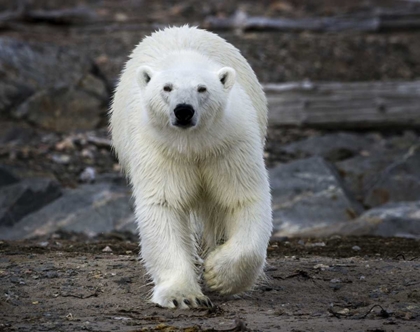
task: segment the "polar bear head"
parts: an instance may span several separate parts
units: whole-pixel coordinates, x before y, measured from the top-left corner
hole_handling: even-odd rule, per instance
[[[148,116],[149,121],[154,125],[161,128],[171,127],[175,130],[192,130],[212,125],[217,118],[222,118],[230,92],[235,83],[236,77],[235,69],[228,67],[217,68],[202,66],[193,63],[189,64],[184,62],[160,70],[156,70],[147,65],[140,66],[137,71],[137,80]]]

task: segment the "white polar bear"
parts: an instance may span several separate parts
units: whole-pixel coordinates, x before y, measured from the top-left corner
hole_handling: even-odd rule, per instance
[[[262,273],[268,243],[272,228],[271,197],[263,155],[267,121],[267,109],[265,96],[252,69],[237,49],[215,34],[192,27],[185,26],[156,32],[142,41],[135,49],[122,74],[112,105],[110,125],[114,147],[133,188],[136,215],[141,241],[141,257],[154,283],[152,301],[162,306],[184,308],[212,305],[199,286],[198,268],[200,256],[204,258],[204,280],[209,288],[222,294],[235,294],[248,290]]]

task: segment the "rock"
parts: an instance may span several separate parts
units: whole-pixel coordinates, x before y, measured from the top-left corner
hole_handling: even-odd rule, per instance
[[[48,130],[59,132],[64,132],[74,130],[86,130],[96,128],[100,122],[103,111],[104,102],[95,96],[79,88],[65,86],[58,88],[52,88],[40,91],[34,94],[12,112],[13,116],[18,119],[24,119],[38,127]]]
[[[372,140],[360,135],[345,133],[336,133],[313,137],[286,145],[281,148],[279,152],[290,154],[301,158],[311,156],[320,156],[330,161],[337,161],[349,158],[359,154],[363,150],[373,143]]]
[[[30,125],[23,123],[19,123],[7,121],[1,121],[0,124],[1,131],[0,132],[0,145],[5,144],[27,144],[31,142],[36,137],[36,133],[34,129]]]
[[[106,182],[90,185],[83,185],[76,189],[67,189],[62,196],[50,204],[36,212],[24,218],[13,227],[8,229],[0,228],[0,238],[5,239],[20,239],[49,234],[59,230],[74,232],[84,233],[90,236],[113,231],[126,230],[135,231],[134,218],[131,201],[131,195],[126,186],[117,186],[111,183]]]
[[[298,234],[304,230],[308,231],[318,227],[356,218],[363,210],[362,206],[356,202],[343,183],[333,165],[327,162],[322,157],[313,157],[281,165],[269,171],[273,198],[273,215],[275,236],[291,236]]]
[[[83,183],[91,183],[95,182],[96,175],[96,171],[95,168],[91,167],[86,167],[79,177],[79,181]]]
[[[380,207],[369,210],[364,213],[358,218],[352,221],[339,223],[325,227],[321,227],[310,233],[302,233],[301,236],[307,236],[309,235],[319,237],[329,236],[333,234],[348,235],[371,235],[387,237],[403,237],[420,238],[420,201],[410,202],[390,203]]]
[[[52,154],[51,156],[51,160],[58,164],[65,165],[69,164],[71,160],[71,156],[66,154]]]
[[[99,121],[97,118],[99,113],[104,112],[109,96],[107,84],[103,79],[96,66],[90,58],[74,49],[68,47],[37,43],[29,43],[8,38],[0,38],[0,67],[2,75],[0,82],[0,114],[22,118],[45,128],[61,131],[70,131],[74,129],[78,129],[81,121],[87,128],[94,128]],[[58,124],[54,124],[58,117],[58,113],[64,118]],[[79,119],[80,112],[86,112],[82,115],[86,120]],[[95,121],[89,125],[91,118]]]
[[[6,171],[10,174],[15,178],[15,181],[12,183],[16,183],[19,179],[42,178],[47,178],[51,180],[57,181],[57,180],[52,170],[44,169],[35,169],[28,167],[24,168],[23,166],[18,166],[14,165],[13,167],[4,165],[0,167],[0,188],[1,186],[1,179],[2,169]]]
[[[11,171],[6,168],[2,166],[0,166],[0,187],[6,186],[17,182],[19,181],[18,177],[15,176]]]
[[[0,190],[0,226],[12,226],[14,225],[25,216],[39,209],[56,199],[61,195],[61,190],[57,182],[47,179],[26,179],[17,183],[2,187]]]
[[[358,200],[368,207],[376,207],[389,202],[394,202],[413,201],[420,200],[420,145],[416,145],[405,152],[397,151],[393,150],[374,154],[366,157],[359,156],[342,162],[337,163],[337,167],[348,185],[355,194]]]

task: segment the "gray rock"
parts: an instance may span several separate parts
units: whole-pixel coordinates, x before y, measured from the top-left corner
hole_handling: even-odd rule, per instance
[[[280,151],[289,154],[299,157],[320,156],[330,161],[337,161],[346,159],[354,156],[358,154],[363,150],[372,145],[373,141],[361,135],[345,133],[336,133],[334,134],[329,134],[321,136],[313,137],[283,146]]]
[[[387,237],[394,237],[392,236],[403,237],[420,238],[420,201],[410,202],[390,203],[380,207],[369,210],[364,213],[357,219],[347,222],[343,222],[332,225],[328,227],[320,227],[310,232],[302,232],[299,236],[310,236],[321,237],[330,236],[335,234],[346,235],[371,235]]]
[[[15,239],[30,238],[36,236],[49,234],[59,230],[84,233],[90,236],[117,230],[131,230],[135,231],[133,211],[130,197],[131,196],[126,186],[118,186],[107,182],[90,185],[83,185],[76,189],[70,189],[64,192],[63,196],[36,212],[24,218],[13,227],[8,229],[0,228],[0,237],[4,239]]]
[[[32,143],[33,139],[37,137],[36,131],[29,125],[25,123],[18,122],[4,121],[0,121],[0,145],[5,144],[27,144]]]
[[[12,116],[18,119],[24,119],[40,128],[60,132],[64,132],[78,129],[81,130],[88,130],[97,127],[101,120],[101,115],[103,112],[103,101],[95,96],[79,88],[64,86],[63,87],[46,89],[38,92],[34,94],[12,112]]]
[[[67,103],[73,98],[76,98],[77,102],[70,102],[72,106],[77,106],[78,112],[83,103],[90,105],[91,109],[83,108],[87,112],[83,115],[91,118],[97,116],[99,106],[104,111],[109,95],[107,83],[102,80],[97,68],[89,58],[72,48],[38,43],[29,43],[8,38],[0,38],[0,69],[2,76],[0,82],[0,114],[13,115],[24,119],[28,118],[32,123],[38,123],[37,119],[42,117],[45,128],[51,129],[52,123],[56,118],[55,111],[68,112],[60,114],[67,119],[68,127],[59,126],[59,130],[68,131],[78,128],[78,124],[73,125],[69,118],[76,115]],[[97,119],[89,128],[94,128],[98,121]],[[38,107],[33,115],[31,107]],[[45,109],[43,112],[40,106],[43,102]]]
[[[355,194],[358,200],[362,201],[365,206],[370,207],[374,207],[382,205],[389,202],[394,202],[413,201],[420,200],[420,146],[417,145],[404,152],[394,150],[378,153],[365,157],[359,156],[336,164],[345,181],[349,187]]]
[[[2,166],[0,166],[0,187],[6,186],[11,184],[16,183],[19,181],[18,177],[15,176],[11,171],[6,168]]]
[[[2,187],[0,190],[0,226],[12,226],[24,217],[29,214],[40,209],[57,198],[61,195],[61,190],[57,182],[47,179],[26,179],[17,183]]]
[[[297,161],[282,165],[270,170],[270,177],[273,199],[273,215],[275,236],[291,236],[305,230],[309,230],[314,228],[352,219],[356,218],[363,210],[348,191],[338,175],[333,165],[327,162],[322,157],[314,157]]]

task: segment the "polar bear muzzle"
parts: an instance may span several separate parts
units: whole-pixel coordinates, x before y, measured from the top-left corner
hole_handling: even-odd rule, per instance
[[[185,128],[191,127],[195,125],[193,118],[195,112],[193,107],[191,105],[187,104],[179,104],[174,108],[174,113],[176,120],[174,124],[174,126]]]

